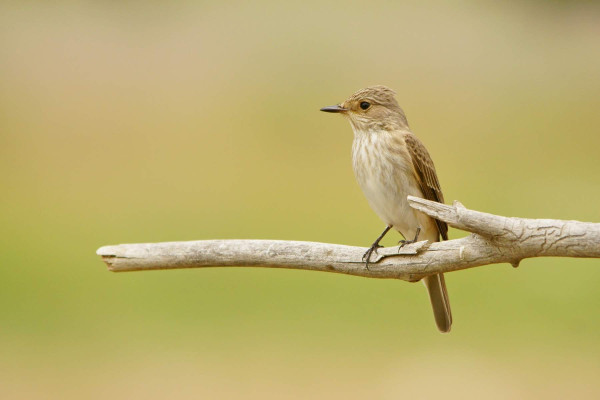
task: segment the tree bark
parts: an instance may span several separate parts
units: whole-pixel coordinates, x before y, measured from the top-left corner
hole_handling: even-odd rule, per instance
[[[412,207],[452,226],[473,233],[465,238],[433,243],[423,241],[401,247],[380,248],[372,257],[368,270],[361,258],[368,248],[324,243],[272,240],[213,240],[114,245],[101,247],[97,252],[112,272],[127,271],[213,267],[259,267],[299,269],[341,273],[366,277],[402,279],[408,281],[417,281],[425,276],[491,264],[507,262],[516,267],[523,258],[550,256],[600,258],[600,224],[562,220],[511,218],[470,210],[458,202],[451,206],[410,196],[408,200]]]

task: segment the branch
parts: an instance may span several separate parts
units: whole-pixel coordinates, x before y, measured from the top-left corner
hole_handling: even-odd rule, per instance
[[[112,272],[129,271],[213,267],[261,267],[299,269],[341,273],[366,277],[400,279],[410,281],[416,281],[428,275],[465,269],[484,265],[507,262],[516,267],[523,258],[550,256],[600,258],[600,224],[575,221],[540,219],[508,218],[466,209],[461,203],[457,202],[452,206],[408,196],[409,203],[414,208],[430,216],[443,221],[456,228],[471,232],[470,237],[434,243],[423,241],[401,247],[381,248],[367,270],[361,257],[368,248],[323,243],[273,240],[214,240],[136,244],[125,244],[101,247],[97,252]]]

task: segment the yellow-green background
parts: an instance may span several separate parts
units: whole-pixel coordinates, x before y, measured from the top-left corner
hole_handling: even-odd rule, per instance
[[[300,271],[221,269],[110,274],[94,251],[105,244],[223,238],[295,239],[367,246],[383,228],[354,181],[350,163],[351,129],[342,118],[318,112],[319,107],[337,103],[359,88],[378,83],[395,88],[413,129],[426,144],[435,160],[447,201],[458,199],[471,208],[503,215],[600,221],[600,8],[593,2],[528,1],[390,2],[377,1],[227,2],[11,2],[0,5],[0,397],[13,399],[248,398],[254,399],[355,398],[592,398],[600,396],[600,260],[531,258],[515,270],[506,263],[448,275],[454,321],[451,335],[437,333],[423,285]],[[399,236],[391,234],[385,244],[393,245]]]

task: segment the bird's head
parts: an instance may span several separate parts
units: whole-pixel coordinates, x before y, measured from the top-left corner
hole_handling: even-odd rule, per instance
[[[408,124],[403,111],[398,104],[395,98],[395,92],[391,89],[382,85],[378,85],[362,89],[353,94],[342,103],[336,105],[321,108],[321,111],[341,114],[348,118],[354,130],[364,132],[382,130],[389,130],[408,129]]]

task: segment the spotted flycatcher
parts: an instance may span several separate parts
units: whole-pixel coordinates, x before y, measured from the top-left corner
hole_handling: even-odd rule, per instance
[[[446,223],[432,218],[410,207],[407,200],[408,195],[419,197],[443,203],[443,196],[432,159],[421,141],[411,132],[405,114],[396,101],[394,91],[384,86],[374,86],[359,90],[341,104],[322,108],[321,111],[339,113],[348,119],[354,132],[352,152],[353,169],[357,180],[371,207],[387,226],[365,254],[363,258],[368,269],[371,254],[380,247],[379,242],[391,228],[397,229],[406,240],[401,241],[402,245],[415,242],[419,238],[433,242],[448,239]],[[437,327],[442,332],[450,332],[452,319],[448,295],[443,274],[436,274],[423,279],[429,294]]]

